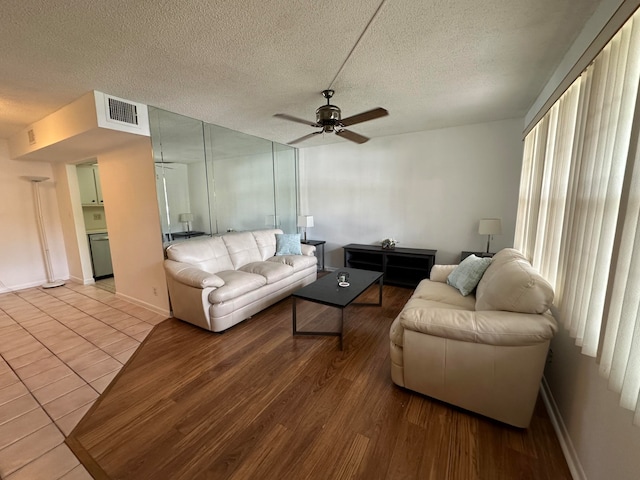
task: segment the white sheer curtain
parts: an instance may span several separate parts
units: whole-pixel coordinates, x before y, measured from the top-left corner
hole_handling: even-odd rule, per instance
[[[549,118],[545,115],[526,137],[524,143],[524,150],[520,186],[518,209],[514,245],[528,258],[533,258],[537,228],[543,168],[545,163],[544,158]]]
[[[586,355],[596,356],[601,347],[601,372],[610,379],[610,387],[621,393],[621,405],[636,410],[640,388],[640,260],[632,255],[640,246],[640,198],[640,162],[636,162],[636,142],[630,141],[640,127],[636,106],[640,76],[640,13],[636,13],[526,137],[515,244],[554,286],[560,319]],[[640,412],[635,418],[640,425]]]

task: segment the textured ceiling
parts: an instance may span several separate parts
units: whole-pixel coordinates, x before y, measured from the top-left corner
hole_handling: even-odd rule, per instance
[[[600,2],[596,0],[386,0],[341,71],[343,63],[380,5],[382,0],[217,0],[166,1],[62,0],[54,2],[27,0],[2,0],[0,14],[0,138],[7,137],[94,89],[133,101],[140,102],[282,143],[314,131],[309,127],[272,117],[277,112],[313,120],[315,109],[325,102],[319,92],[330,86],[337,91],[331,103],[340,106],[345,117],[379,106],[389,109],[390,116],[352,127],[354,131],[371,137],[523,116],[584,24]],[[319,136],[299,146],[346,141],[333,135]]]

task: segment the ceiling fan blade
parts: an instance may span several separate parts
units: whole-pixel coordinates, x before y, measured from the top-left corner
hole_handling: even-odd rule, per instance
[[[318,127],[319,126],[317,123],[292,116],[291,115],[278,113],[279,114],[274,114],[274,117],[282,118],[283,119],[298,123],[300,123],[314,127]]]
[[[371,120],[382,117],[388,115],[388,111],[383,108],[376,108],[341,120],[341,125],[346,126],[350,126],[359,123]]]
[[[367,142],[369,138],[348,130],[344,129],[335,131],[336,135],[340,136],[346,139],[356,143],[361,144]]]
[[[322,129],[321,131],[318,131],[311,133],[299,138],[289,142],[286,143],[289,145],[291,145],[299,143],[313,137],[315,135],[323,133]]]

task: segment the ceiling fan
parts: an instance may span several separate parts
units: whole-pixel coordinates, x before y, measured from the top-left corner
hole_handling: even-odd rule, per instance
[[[323,97],[327,99],[327,104],[319,107],[316,111],[316,122],[312,122],[286,114],[276,114],[273,116],[283,119],[315,127],[321,128],[321,130],[306,135],[287,143],[290,145],[295,144],[306,140],[318,134],[334,132],[336,135],[359,144],[365,143],[369,138],[346,129],[345,127],[382,117],[388,115],[388,111],[383,108],[376,108],[341,120],[341,110],[336,106],[330,104],[330,100],[335,92],[329,89],[322,91]]]

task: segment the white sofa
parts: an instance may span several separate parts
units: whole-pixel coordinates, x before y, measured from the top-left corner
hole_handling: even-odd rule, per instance
[[[519,252],[513,249],[504,249],[496,254],[478,284],[476,293],[464,296],[455,288],[447,284],[447,278],[456,266],[434,265],[430,280],[423,280],[391,326],[390,332],[392,381],[398,385],[457,406],[518,427],[526,428],[529,424],[535,405],[551,339],[557,330],[557,325],[548,310],[553,300],[553,289]]]
[[[317,260],[314,246],[301,244],[302,255],[290,255],[276,256],[276,233],[284,233],[277,229],[230,233],[219,236],[200,238],[170,245],[166,250],[165,269],[173,315],[177,318],[211,331],[218,332],[225,330],[284,298],[297,289],[315,281],[317,277]]]

